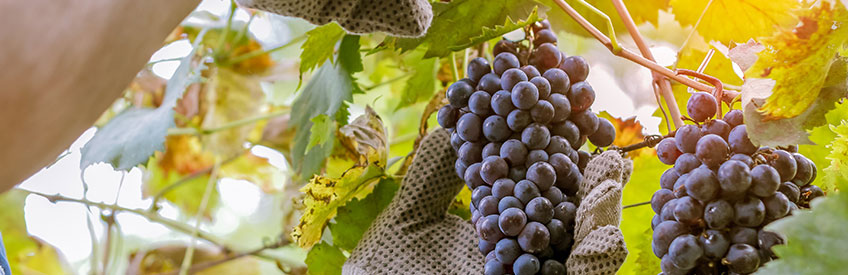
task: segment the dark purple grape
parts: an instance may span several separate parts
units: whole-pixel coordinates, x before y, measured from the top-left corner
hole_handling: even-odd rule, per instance
[[[653,252],[657,257],[661,257],[667,253],[670,245],[678,236],[689,233],[688,228],[684,225],[676,221],[663,221],[653,230],[652,243]]]
[[[507,209],[511,208],[515,208],[520,210],[524,208],[524,205],[520,200],[513,196],[506,196],[499,201],[498,205],[498,209],[499,213],[504,213]]]
[[[554,135],[552,136],[548,146],[544,150],[549,156],[557,153],[566,154],[570,154],[571,151],[573,151],[570,144],[564,137]]]
[[[741,198],[752,185],[754,181],[752,174],[747,165],[740,161],[734,160],[728,160],[721,165],[718,170],[717,177],[721,188],[722,196],[729,199]]]
[[[782,238],[779,234],[762,229],[758,231],[758,246],[760,250],[765,252],[769,258],[775,258],[776,256],[771,248],[775,245],[782,244],[786,241]]]
[[[546,29],[549,30],[551,29],[551,25],[547,19],[543,19],[545,20],[538,21],[530,25],[534,34]]]
[[[549,160],[549,156],[544,150],[538,149],[536,150],[532,150],[528,153],[527,158],[524,163],[525,167],[529,167],[533,165],[534,164],[538,162],[545,162]]]
[[[679,150],[676,144],[675,139],[671,138],[662,139],[656,147],[657,156],[661,162],[667,165],[674,165],[677,160],[682,154]]]
[[[791,182],[783,182],[785,183],[781,183],[780,188],[779,186],[778,192],[783,193],[787,198],[787,199],[793,203],[798,203],[798,201],[800,197],[800,188],[795,184]]]
[[[479,208],[479,202],[484,198],[491,195],[491,190],[492,189],[487,186],[481,186],[479,187],[474,189],[471,194],[471,202],[472,202],[470,206],[475,206],[473,207]]]
[[[546,162],[541,161],[531,164],[527,169],[526,175],[527,179],[535,183],[540,191],[544,191],[549,189],[553,185],[556,180],[556,173],[554,169],[551,165]]]
[[[483,160],[482,165],[480,169],[480,175],[484,182],[490,185],[494,183],[498,179],[506,177],[508,173],[509,168],[505,160],[497,156],[490,156]]]
[[[749,196],[734,203],[734,211],[736,216],[734,222],[737,225],[749,227],[755,227],[760,225],[764,220],[766,212],[765,206],[760,198]]]
[[[497,53],[494,59],[493,64],[494,73],[499,76],[503,76],[504,72],[512,68],[519,68],[520,64],[519,60],[513,52],[500,52],[502,53]]]
[[[522,252],[516,240],[511,238],[505,238],[498,241],[496,245],[494,250],[496,259],[501,263],[506,264],[512,264],[518,257]]]
[[[754,166],[754,162],[752,158],[750,156],[742,154],[733,154],[730,159],[731,160],[735,160],[740,161],[747,165],[749,168],[753,168]]]
[[[760,263],[760,257],[757,251],[753,246],[745,244],[734,244],[730,246],[725,258],[721,261],[726,264],[731,272],[742,274],[752,273],[752,272],[756,271]]]
[[[487,92],[482,90],[473,93],[468,101],[468,107],[471,112],[478,115],[478,116],[485,117],[492,113],[491,106],[491,95]]]
[[[542,265],[541,270],[541,274],[546,275],[565,275],[566,273],[566,269],[564,265],[558,261],[556,260],[550,259],[545,261]]]
[[[515,183],[513,180],[506,178],[500,178],[493,183],[490,191],[495,198],[500,199],[508,196],[512,196]]]
[[[530,58],[530,63],[538,68],[543,71],[552,68],[556,67],[560,64],[561,60],[561,54],[558,48],[554,44],[550,43],[542,43],[536,47],[532,54]]]
[[[491,196],[485,196],[478,202],[477,207],[477,211],[479,211],[481,215],[486,216],[499,213],[498,209],[498,205],[499,201],[498,199]],[[487,186],[479,186],[481,187],[475,188],[475,190],[480,189]]]
[[[550,82],[546,79],[540,76],[535,76],[530,79],[530,82],[534,84],[536,86],[539,93],[539,98],[542,99],[548,99],[551,94],[551,87]]]
[[[538,100],[536,104],[531,108],[530,112],[531,118],[532,116],[533,121],[542,124],[546,124],[551,121],[554,116],[555,110],[552,104],[545,100]]]
[[[545,249],[545,247],[549,245],[550,238],[550,234],[546,227],[542,223],[536,222],[528,222],[524,227],[517,239],[520,246],[525,252],[534,253],[540,252]]]
[[[598,147],[606,147],[611,145],[615,139],[616,134],[616,130],[610,121],[605,119],[599,119],[599,125],[597,130],[593,134],[588,137],[589,141],[593,144]]]
[[[698,126],[694,125],[684,125],[676,130],[674,138],[677,147],[680,152],[685,153],[695,153],[698,140],[702,137],[701,131]]]
[[[714,134],[719,136],[726,140],[728,139],[729,131],[730,133],[731,127],[727,123],[722,120],[709,120],[704,123],[701,127],[703,134]]]
[[[660,184],[661,188],[669,190],[672,190],[673,186],[680,176],[676,169],[672,168],[669,168],[662,174],[660,180]]]
[[[538,69],[534,66],[530,65],[525,65],[520,67],[520,71],[521,69],[529,79],[542,76]]]
[[[686,269],[681,269],[676,266],[672,263],[672,258],[670,255],[666,255],[662,256],[657,256],[661,258],[660,267],[662,271],[662,275],[685,275],[690,270]]]
[[[797,172],[797,164],[794,157],[789,152],[782,150],[775,150],[770,159],[769,160],[769,164],[776,169],[779,175],[781,181],[791,181],[795,176]]]
[[[735,215],[733,206],[728,202],[724,200],[720,199],[715,201],[711,202],[705,206],[703,216],[706,224],[708,228],[715,229],[724,229],[732,222]]]
[[[490,242],[483,240],[479,240],[478,244],[478,248],[479,250],[482,254],[486,254],[492,252],[494,248],[495,243],[494,242]]]
[[[524,179],[526,174],[526,166],[519,164],[513,164],[510,169],[509,174],[509,178],[513,180],[514,181],[519,181]]]
[[[668,255],[671,257],[672,264],[683,269],[690,269],[694,268],[698,260],[703,254],[703,250],[698,242],[698,238],[690,234],[684,234],[674,239],[669,247]]]
[[[482,119],[478,116],[472,113],[467,113],[462,115],[458,121],[456,128],[457,132],[463,140],[470,141],[479,141],[481,137],[482,127]]]
[[[573,145],[579,141],[580,137],[580,133],[579,129],[571,120],[566,120],[560,123],[553,123],[551,126],[551,131],[552,135],[561,136],[567,139],[569,143]],[[555,97],[553,96],[550,98],[552,99]],[[552,101],[553,104],[556,101]],[[556,105],[554,105],[554,106],[556,110]]]
[[[588,152],[584,151],[578,151],[579,157],[579,159],[577,165],[579,167],[580,171],[584,171],[592,157],[591,156]]]
[[[807,158],[800,154],[796,153],[791,153],[796,162],[797,167],[795,177],[794,175],[793,181],[801,183],[801,185],[806,185],[811,181],[813,172],[812,170],[813,168],[811,164],[812,162]]]
[[[511,111],[507,117],[506,121],[509,129],[516,132],[520,132],[524,130],[529,124],[533,122],[531,114],[529,110],[514,109],[516,110]]]
[[[714,96],[708,93],[704,92],[694,92],[690,97],[687,102],[687,111],[690,117],[694,120],[698,122],[702,122],[709,118],[715,116],[717,107],[717,102]]]
[[[781,183],[778,171],[769,165],[762,164],[754,167],[750,172],[752,181],[750,192],[752,194],[761,197],[767,197],[773,195],[780,187]]]
[[[528,151],[525,145],[521,141],[513,139],[509,139],[503,143],[500,149],[500,157],[506,160],[509,164],[513,165],[523,163],[525,162]]]
[[[724,121],[728,123],[731,128],[736,126],[741,125],[744,123],[743,115],[743,111],[736,109],[738,110],[731,110],[726,113],[723,118]]]
[[[483,148],[482,143],[469,142],[465,142],[460,148],[457,153],[459,160],[468,165],[482,161],[482,150]]]
[[[489,156],[499,156],[500,148],[503,144],[499,142],[489,142],[483,147],[481,155],[483,159],[484,159]]]
[[[534,84],[528,81],[522,81],[515,84],[511,91],[511,98],[514,106],[520,109],[525,110],[531,109],[535,105],[539,99],[539,94],[538,90]]]
[[[534,123],[527,126],[522,132],[521,137],[521,141],[530,149],[543,149],[547,147],[550,141],[550,133],[548,129],[544,126],[540,124]]]
[[[518,257],[514,263],[512,267],[513,267],[512,272],[517,275],[532,274],[536,274],[540,269],[540,264],[541,264],[537,258],[531,254],[525,253]]]
[[[713,134],[708,134],[704,136],[697,142],[695,154],[702,163],[713,169],[718,168],[728,157],[729,152],[727,143],[720,136]]]
[[[556,44],[557,40],[557,38],[555,34],[549,29],[543,29],[535,33],[535,36],[533,42],[534,46],[537,47],[545,43],[549,43]]]
[[[763,198],[762,201],[765,206],[766,214],[766,219],[771,220],[775,220],[781,218],[785,216],[789,213],[791,201],[782,193],[778,192],[771,196]]]
[[[527,216],[525,212],[518,208],[508,208],[503,210],[499,216],[498,224],[501,231],[504,235],[509,236],[517,236],[521,231],[524,227],[527,222]]]
[[[597,129],[599,125],[599,120],[596,114],[591,111],[591,109],[589,109],[579,112],[572,112],[570,119],[577,126],[580,131],[581,136],[588,136],[594,133]]]
[[[485,183],[480,176],[480,172],[482,164],[480,162],[469,165],[465,172],[464,179],[469,189],[473,189],[483,185]]]
[[[583,57],[579,56],[569,56],[563,60],[559,67],[561,69],[567,73],[572,83],[580,82],[581,81],[585,81],[588,75],[589,71],[589,65]]]
[[[543,197],[538,197],[531,200],[525,207],[526,214],[529,220],[539,222],[545,224],[551,221],[554,215],[553,205],[549,200]]]
[[[488,61],[482,57],[478,57],[469,61],[466,72],[466,76],[472,80],[472,81],[477,82],[485,75],[491,72],[491,68]]]
[[[571,173],[571,164],[573,163],[568,157],[561,153],[555,153],[550,155],[548,161],[555,170],[558,181],[566,180],[567,175]]]
[[[452,128],[456,126],[457,121],[459,117],[459,110],[450,106],[451,105],[446,105],[439,109],[437,116],[437,120],[439,124],[442,128]]]
[[[547,70],[543,73],[543,77],[548,80],[551,86],[551,93],[567,94],[570,88],[571,82],[566,72],[559,69],[555,68]]]
[[[707,202],[710,201],[718,195],[721,187],[714,172],[707,168],[702,166],[693,170],[689,174],[688,180],[685,183],[687,194],[693,198],[703,202]]]
[[[676,220],[682,223],[690,225],[696,225],[702,220],[702,216],[704,212],[704,206],[698,201],[693,198],[688,196],[681,197],[676,202],[674,210],[674,215]]]
[[[745,227],[737,226],[730,229],[729,234],[730,239],[731,243],[744,244],[748,244],[753,246],[757,245],[758,239],[757,234],[757,230],[751,228]]]
[[[676,203],[677,199],[675,198],[676,199],[669,200],[663,207],[660,214],[661,220],[666,221],[676,221],[674,217],[674,210],[676,206]]]
[[[577,208],[574,204],[570,202],[565,201],[558,204],[554,207],[554,218],[561,221],[566,225],[569,225],[575,222]]]
[[[497,114],[501,116],[506,116],[515,109],[514,105],[512,104],[511,95],[508,91],[501,90],[496,92],[491,98],[491,109]]]
[[[476,90],[482,90],[488,92],[489,94],[493,94],[501,89],[500,77],[493,73],[488,73],[481,78],[478,82],[477,87],[476,85]]]
[[[483,123],[482,128],[484,137],[488,140],[494,142],[500,142],[506,140],[512,133],[509,128],[506,121],[500,116],[496,115],[492,115],[487,118]]]
[[[546,198],[554,205],[556,205],[562,202],[565,198],[564,196],[565,196],[559,188],[549,188],[549,189],[542,192],[542,196]]]
[[[677,159],[674,164],[675,170],[676,168],[679,173],[683,174],[687,173],[692,170],[702,165],[701,161],[693,154],[689,153],[681,154]]]
[[[571,85],[570,89],[567,95],[572,105],[572,110],[575,112],[580,112],[585,110],[589,108],[593,103],[595,99],[595,93],[593,89],[589,83],[581,81],[582,82],[577,82]]]
[[[749,139],[747,134],[746,125],[740,125],[733,128],[730,132],[728,136],[728,143],[731,149],[734,153],[738,153],[742,154],[749,155],[753,154],[757,149]]]
[[[449,86],[446,92],[446,96],[451,106],[457,109],[467,106],[470,97],[474,91],[473,87],[464,81],[457,81]]]
[[[663,206],[670,200],[675,198],[670,190],[666,189],[660,189],[652,195],[651,204],[652,208],[656,214],[660,214]]]
[[[516,48],[516,43],[505,39],[503,39],[495,43],[495,45],[493,51],[493,55],[497,56],[501,54],[502,53],[509,53],[513,54],[513,55],[517,53]]]
[[[815,185],[808,185],[803,187],[802,187],[800,191],[801,192],[801,196],[800,200],[802,201],[804,205],[808,205],[810,201],[811,201],[816,198],[824,196],[824,194],[823,190],[819,187]]]
[[[499,215],[494,214],[486,216],[480,218],[476,224],[478,234],[481,239],[491,243],[495,243],[499,240],[505,236],[499,228]]]
[[[549,96],[549,101],[552,105],[554,109],[554,115],[552,119],[553,123],[559,123],[567,120],[570,115],[572,111],[570,102],[566,96],[558,93],[554,93]]]
[[[459,177],[464,180],[464,176],[468,166],[461,160],[459,159],[457,159],[455,163],[455,171],[458,177]]]
[[[531,181],[527,180],[521,180],[516,184],[513,192],[515,197],[519,199],[524,205],[534,198],[541,196],[541,194],[536,184]]]
[[[512,91],[514,87],[517,83],[523,82],[528,80],[528,77],[524,73],[524,72],[519,69],[515,68],[510,68],[503,73],[501,77],[501,89],[508,91]]]
[[[723,231],[715,230],[707,230],[702,234],[700,234],[699,239],[699,245],[703,248],[705,256],[711,259],[719,259],[723,257],[726,253],[730,245],[730,241],[727,235]]]

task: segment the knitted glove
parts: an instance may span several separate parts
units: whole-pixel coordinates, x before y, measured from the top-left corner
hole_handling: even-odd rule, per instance
[[[302,18],[314,24],[322,25],[334,21],[346,30],[355,33],[367,33],[381,31],[397,36],[415,37],[422,36],[430,25],[433,15],[431,6],[427,0],[387,0],[383,1],[367,0],[236,0],[239,4],[245,7],[262,10],[282,15]]]
[[[343,266],[342,274],[483,274],[484,258],[477,248],[478,238],[471,223],[446,212],[454,197],[466,184],[456,176],[454,169],[456,157],[450,145],[448,132],[439,128],[424,139],[400,189],[386,209],[377,217]],[[621,232],[618,228],[621,215],[621,197],[622,183],[628,180],[632,166],[628,160],[624,160],[615,152],[605,152],[591,161],[587,167],[584,182],[580,184],[578,197],[582,200],[577,212],[574,248],[566,263],[569,274],[613,274],[622,264],[627,253]]]

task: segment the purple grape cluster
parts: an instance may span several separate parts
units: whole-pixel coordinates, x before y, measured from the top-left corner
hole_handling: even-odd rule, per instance
[[[468,62],[466,77],[450,85],[445,94],[449,103],[438,111],[438,123],[451,132],[451,143],[458,155],[455,167],[457,173],[472,191],[472,220],[479,237],[479,251],[486,256],[485,274],[565,274],[564,262],[570,252],[578,202],[576,192],[591,154],[578,150],[587,140],[599,147],[610,146],[615,138],[615,129],[609,121],[600,118],[589,109],[595,99],[595,91],[585,80],[590,69],[581,56],[567,56],[556,48],[557,39],[546,20],[534,24],[523,41],[500,40],[494,47],[494,59],[491,63],[481,56]]]
[[[655,192],[651,200],[651,206],[656,214],[652,221],[653,234],[652,245],[654,254],[661,259],[661,269],[665,275],[688,274],[746,274],[754,272],[765,263],[776,258],[771,246],[784,243],[780,235],[762,229],[767,224],[791,214],[792,209],[808,208],[811,200],[824,195],[822,189],[812,183],[816,176],[816,164],[797,152],[797,146],[773,148],[756,146],[749,140],[741,110],[731,110],[721,119],[711,119],[717,112],[717,99],[709,93],[699,92],[692,95],[687,103],[687,111],[696,125],[685,125],[676,130],[673,136],[663,139],[657,146],[657,155],[662,162],[674,166],[664,172],[660,180],[661,189]]]

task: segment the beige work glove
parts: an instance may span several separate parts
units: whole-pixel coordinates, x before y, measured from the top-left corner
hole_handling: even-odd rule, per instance
[[[432,8],[428,0],[384,0],[380,1],[374,0],[236,0],[242,6],[287,16],[302,18],[314,24],[322,25],[334,21],[346,30],[353,33],[368,33],[380,31],[397,36],[415,37],[423,35],[429,27],[433,17]]]
[[[477,248],[478,238],[471,222],[446,212],[456,195],[465,185],[462,179],[456,176],[454,169],[456,155],[450,145],[448,132],[443,129],[438,129],[423,139],[420,147],[400,189],[387,207],[375,220],[343,266],[342,274],[483,274],[484,257]],[[566,263],[569,274],[613,274],[624,261],[627,251],[618,227],[621,215],[621,191],[624,183],[628,180],[632,166],[629,160],[622,159],[616,152],[605,152],[591,161],[586,169],[586,175],[577,192],[582,201],[577,211],[574,247]]]

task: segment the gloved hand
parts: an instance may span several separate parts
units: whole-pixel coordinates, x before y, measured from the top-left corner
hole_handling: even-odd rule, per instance
[[[334,20],[347,31],[355,33],[367,33],[381,31],[397,36],[415,37],[423,35],[429,27],[433,17],[432,7],[427,0],[387,0],[383,1],[367,0],[236,0],[239,4],[245,7],[262,10],[282,15],[302,18],[314,24],[322,25]]]
[[[400,189],[386,209],[377,217],[343,266],[342,274],[483,274],[484,258],[477,248],[478,238],[471,223],[446,212],[453,199],[466,184],[454,173],[455,154],[450,145],[448,132],[443,129],[438,129],[423,139],[421,145]],[[574,247],[566,263],[568,274],[613,274],[623,262],[627,253],[621,232],[618,228],[621,215],[621,193],[623,186],[629,179],[632,166],[629,160],[623,159],[615,152],[605,152],[592,160],[586,168],[584,180],[579,187],[578,196],[581,202],[577,211]]]

